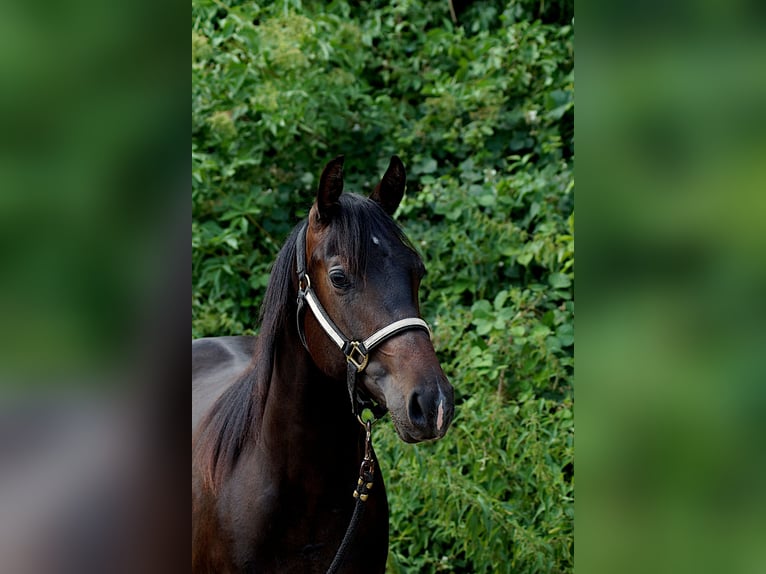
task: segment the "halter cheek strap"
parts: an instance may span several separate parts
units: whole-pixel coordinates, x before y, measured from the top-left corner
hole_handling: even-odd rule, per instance
[[[302,323],[303,310],[308,305],[321,327],[346,357],[347,365],[347,384],[353,413],[358,416],[363,409],[369,406],[368,402],[361,398],[356,387],[356,375],[364,371],[369,359],[369,353],[379,344],[403,331],[411,329],[423,329],[431,335],[431,331],[426,322],[419,318],[407,318],[396,321],[380,329],[362,341],[346,337],[329,316],[317,298],[306,270],[306,258],[305,251],[307,222],[298,233],[296,249],[296,266],[298,279],[297,314],[297,328],[302,344],[308,350]]]

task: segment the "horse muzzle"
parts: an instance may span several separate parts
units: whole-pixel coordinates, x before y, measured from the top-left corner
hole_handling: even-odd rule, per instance
[[[411,392],[406,401],[406,417],[398,417],[394,419],[398,434],[406,442],[418,442],[442,438],[451,424],[454,412],[454,390],[446,378],[442,376],[438,382],[420,386]]]
[[[413,443],[442,438],[446,433],[452,421],[454,413],[454,390],[438,364],[430,367],[427,374],[418,373],[418,369],[387,369],[380,361],[372,360],[366,371],[365,385],[376,400],[388,408],[397,433],[404,442]]]

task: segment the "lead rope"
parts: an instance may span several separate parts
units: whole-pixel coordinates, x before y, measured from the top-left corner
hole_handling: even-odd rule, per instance
[[[366,431],[365,442],[365,455],[360,467],[360,472],[356,487],[353,494],[356,502],[350,522],[343,539],[326,574],[335,574],[344,561],[349,547],[354,538],[371,490],[373,486],[375,467],[375,462],[372,456],[371,433],[372,420],[362,421],[361,417],[358,417],[359,422],[363,425]]]

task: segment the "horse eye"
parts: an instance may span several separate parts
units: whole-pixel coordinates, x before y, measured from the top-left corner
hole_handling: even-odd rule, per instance
[[[348,278],[344,271],[341,269],[336,268],[330,270],[329,273],[330,279],[334,287],[341,289],[347,289],[350,285]]]

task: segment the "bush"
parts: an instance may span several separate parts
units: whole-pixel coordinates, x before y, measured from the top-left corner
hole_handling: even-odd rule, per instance
[[[392,500],[390,572],[569,572],[573,561],[573,324],[574,308],[573,109],[573,28],[571,3],[469,2],[453,24],[447,2],[281,2],[266,6],[233,1],[195,0],[192,7],[193,313],[192,336],[257,333],[256,319],[272,261],[287,233],[310,206],[321,167],[333,156],[345,152],[347,189],[366,193],[393,153],[401,155],[408,169],[408,192],[396,217],[422,254],[429,272],[421,289],[422,313],[434,328],[435,344],[444,368],[456,388],[456,419],[448,437],[434,444],[404,445],[386,423],[376,427],[376,446]]]

